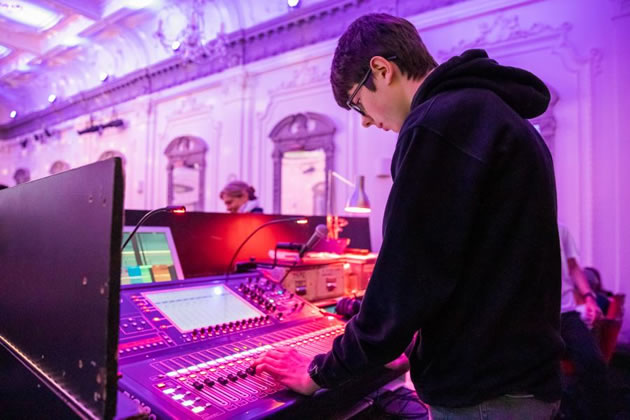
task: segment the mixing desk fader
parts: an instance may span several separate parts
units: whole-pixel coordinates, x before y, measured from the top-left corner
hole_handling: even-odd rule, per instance
[[[213,277],[166,284],[153,284],[127,287],[122,289],[119,349],[119,369],[122,375],[118,385],[122,390],[145,405],[159,418],[255,418],[278,414],[299,403],[300,397],[281,386],[265,373],[256,373],[250,366],[253,360],[262,353],[275,347],[287,346],[309,356],[326,352],[331,348],[333,339],[343,333],[344,323],[333,317],[325,315],[316,307],[273,283],[250,273],[226,278]]]

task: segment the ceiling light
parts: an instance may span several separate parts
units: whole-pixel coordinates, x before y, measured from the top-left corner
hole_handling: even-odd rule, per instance
[[[2,58],[9,54],[11,51],[10,49],[5,47],[1,45],[0,46],[0,58]]]
[[[181,46],[181,42],[177,41],[173,41],[171,44],[171,47],[173,51],[177,51],[180,47]]]
[[[69,36],[63,40],[63,45],[70,47],[73,47],[78,45],[82,43],[82,40],[77,36]]]
[[[103,82],[104,82],[109,79],[109,74],[105,72],[101,72],[99,76],[99,79]]]
[[[16,110],[12,110],[10,113],[10,118],[15,118],[17,116],[17,112]]]
[[[126,5],[127,8],[134,9],[141,9],[151,5],[154,1],[155,0],[134,0],[132,1],[128,1]]]
[[[300,2],[300,0],[287,0],[287,3],[289,7],[294,8],[298,6]]]
[[[50,28],[57,24],[63,15],[35,4],[23,1],[7,1],[6,7],[0,7],[0,16],[12,21],[29,26],[38,30],[42,31]]]
[[[48,101],[51,103],[53,103],[56,99],[56,95],[52,94],[51,93],[48,97]]]

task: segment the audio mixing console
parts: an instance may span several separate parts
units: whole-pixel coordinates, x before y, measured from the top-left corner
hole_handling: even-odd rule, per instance
[[[120,389],[143,404],[159,418],[258,418],[280,413],[288,406],[294,405],[301,398],[277,383],[266,373],[257,373],[249,366],[258,355],[275,347],[288,346],[310,356],[326,352],[331,348],[333,339],[343,333],[344,323],[332,316],[327,315],[311,304],[283,288],[253,273],[220,277],[206,278],[166,284],[130,285],[121,290],[119,354]]]

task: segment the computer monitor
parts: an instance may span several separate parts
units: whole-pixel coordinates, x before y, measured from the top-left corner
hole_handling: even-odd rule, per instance
[[[127,285],[182,280],[184,276],[171,232],[170,227],[146,226],[139,228],[122,252],[121,285]],[[123,244],[133,230],[133,226],[125,226],[123,230]]]

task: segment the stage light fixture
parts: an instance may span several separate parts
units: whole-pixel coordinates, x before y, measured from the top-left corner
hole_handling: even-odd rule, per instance
[[[17,114],[17,111],[16,110],[12,110],[10,113],[10,118],[16,118]]]

